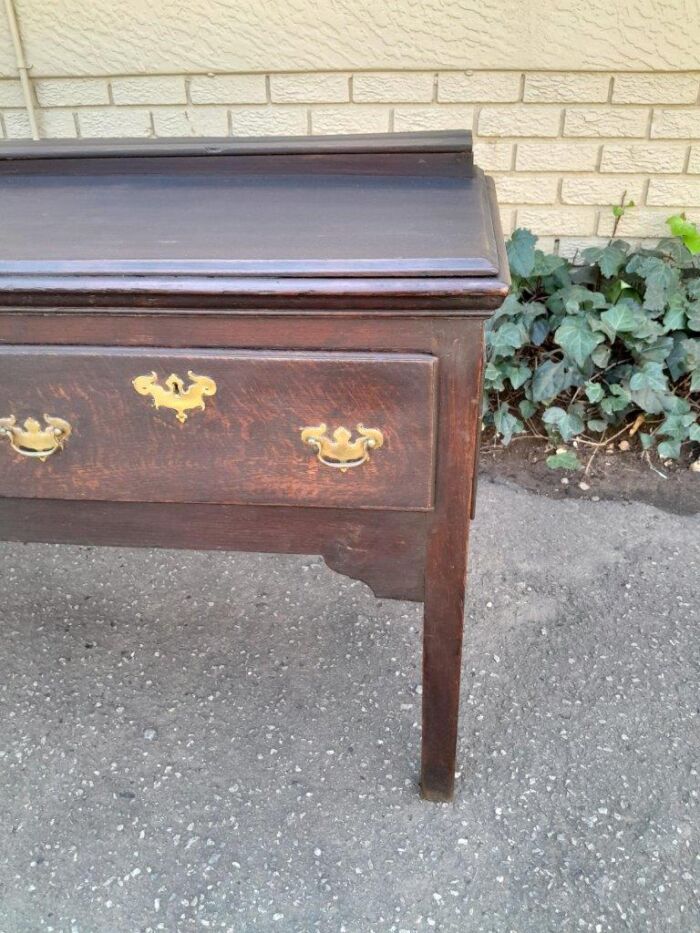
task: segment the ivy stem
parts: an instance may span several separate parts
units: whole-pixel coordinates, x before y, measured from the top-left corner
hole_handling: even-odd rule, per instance
[[[630,429],[630,425],[626,423],[622,429],[607,439],[605,437],[599,442],[582,442],[594,446],[594,449],[588,461],[584,472],[584,476],[588,476],[592,464],[594,459],[602,447],[607,446],[620,436]]]

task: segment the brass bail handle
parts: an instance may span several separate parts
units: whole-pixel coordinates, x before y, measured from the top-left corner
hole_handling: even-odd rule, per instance
[[[24,457],[44,461],[50,456],[62,449],[66,441],[72,433],[72,426],[65,420],[44,414],[44,427],[34,418],[27,418],[23,425],[18,424],[14,416],[0,418],[0,437],[7,438],[13,451]]]
[[[345,472],[349,469],[361,466],[370,459],[370,452],[384,446],[384,436],[379,429],[364,427],[360,422],[356,428],[359,437],[352,441],[352,432],[343,426],[336,428],[330,437],[327,433],[327,425],[323,423],[301,429],[301,440],[316,451],[317,459],[325,466]]]

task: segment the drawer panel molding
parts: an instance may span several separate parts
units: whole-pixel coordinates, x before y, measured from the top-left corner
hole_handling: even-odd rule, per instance
[[[12,346],[0,347],[0,415],[9,414],[0,425],[0,459],[0,497],[147,502],[174,502],[429,510],[433,502],[437,359],[427,354],[407,353]],[[41,425],[33,413],[52,412]],[[34,458],[46,461],[35,469],[27,460]],[[20,427],[19,417],[33,416]]]

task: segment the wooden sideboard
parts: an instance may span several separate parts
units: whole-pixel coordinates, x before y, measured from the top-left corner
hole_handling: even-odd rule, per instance
[[[474,501],[480,418],[484,321],[502,302],[508,287],[507,267],[491,183],[473,165],[469,133],[442,133],[251,140],[103,141],[3,144],[0,161],[0,538],[8,540],[321,554],[333,569],[366,582],[378,596],[424,601],[422,793],[428,800],[448,800],[453,795],[468,532]]]

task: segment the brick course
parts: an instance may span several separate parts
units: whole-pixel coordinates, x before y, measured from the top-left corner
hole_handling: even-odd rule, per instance
[[[629,103],[660,104],[693,104],[697,102],[700,86],[700,74],[673,74],[651,73],[649,74],[625,74],[615,76],[612,97],[612,102]]]
[[[336,73],[320,74],[313,73],[304,75],[271,75],[270,80],[271,98],[274,103],[306,103],[310,102],[329,103],[350,101],[349,75]]]
[[[153,111],[154,131],[156,136],[163,137],[213,136],[224,136],[229,134],[229,112],[225,107],[209,106],[184,108],[174,107],[162,107]]]
[[[394,111],[394,122],[393,129],[398,132],[426,130],[438,130],[460,128],[472,129],[474,117],[474,107],[452,104],[439,107],[397,107]]]
[[[647,137],[649,124],[649,110],[645,108],[631,107],[598,107],[567,108],[564,123],[564,136],[577,137]]]
[[[267,103],[267,92],[265,76],[261,75],[198,75],[189,79],[189,94],[192,104],[239,104],[246,103],[250,104]]]
[[[590,73],[534,73],[526,76],[524,90],[524,100],[530,102],[603,102],[608,100],[610,85],[610,76],[606,74]]]
[[[522,79],[518,72],[453,72],[438,75],[438,101],[443,102],[485,103],[490,102],[515,102],[520,100]]]
[[[145,76],[143,77],[119,78],[111,80],[112,99],[115,105],[168,104],[184,104],[187,99],[184,77],[180,76]]]
[[[532,105],[505,105],[503,106],[485,106],[481,108],[478,123],[478,131],[481,136],[513,137],[555,137],[559,135],[561,120],[561,108],[555,107]]]
[[[368,73],[356,75],[353,80],[353,100],[359,102],[412,102],[423,103],[432,101],[434,92],[434,77],[432,73],[412,73]]]
[[[109,104],[109,82],[104,79],[82,78],[59,78],[55,79],[41,79],[34,82],[34,89],[39,105],[43,108],[65,106],[87,106]]]

